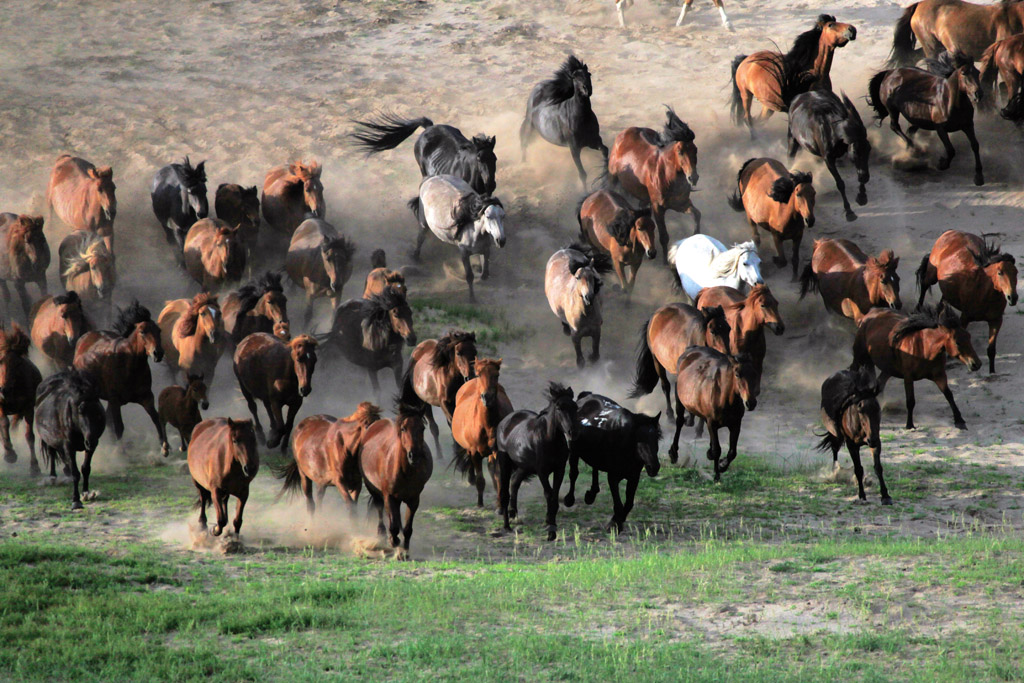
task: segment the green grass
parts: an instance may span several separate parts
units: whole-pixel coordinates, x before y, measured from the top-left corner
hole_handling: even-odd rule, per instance
[[[412,298],[410,303],[415,313],[417,334],[422,338],[438,338],[452,328],[472,329],[476,332],[477,345],[482,353],[492,354],[497,352],[497,344],[519,341],[529,337],[530,330],[513,326],[499,309],[447,302],[437,298]]]

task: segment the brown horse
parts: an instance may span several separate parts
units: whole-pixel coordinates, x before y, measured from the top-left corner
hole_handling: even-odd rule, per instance
[[[167,423],[177,429],[179,434],[181,444],[180,451],[186,452],[194,428],[202,421],[200,407],[204,410],[209,408],[207,386],[201,375],[187,375],[187,387],[174,385],[164,388],[158,396],[158,414],[166,432]]]
[[[401,401],[409,405],[426,404],[425,415],[433,437],[439,461],[441,457],[438,427],[434,419],[431,406],[440,407],[449,425],[456,405],[456,396],[463,384],[475,376],[474,364],[477,354],[475,333],[461,330],[451,330],[438,340],[430,339],[419,343],[413,350],[401,384]]]
[[[983,5],[957,0],[923,0],[907,7],[896,24],[889,67],[912,65],[921,57],[934,58],[944,50],[963,53],[973,60],[981,59],[986,49],[995,42],[1024,31],[1024,4],[1017,0],[1005,0],[996,4]],[[915,43],[920,45],[920,49],[915,49]]]
[[[699,233],[701,213],[693,204],[690,197],[692,189],[698,182],[697,161],[698,152],[693,131],[680,119],[671,108],[667,108],[666,123],[661,134],[649,128],[629,127],[617,136],[608,157],[608,177],[619,184],[626,193],[651,207],[652,216],[657,227],[663,258],[667,264],[669,238],[664,219],[667,210],[692,213],[695,223],[695,233]]]
[[[738,125],[746,124],[754,140],[754,124],[751,114],[751,108],[755,97],[762,106],[760,120],[765,121],[776,112],[787,112],[793,98],[800,93],[818,89],[831,90],[830,70],[835,50],[856,39],[856,28],[850,24],[836,22],[835,16],[823,14],[817,18],[814,27],[798,36],[789,52],[784,55],[780,52],[763,50],[749,55],[739,55],[732,61],[732,94],[731,109],[734,122]]]
[[[899,291],[900,278],[897,273],[899,260],[890,249],[883,250],[877,257],[869,257],[850,240],[815,239],[812,256],[801,276],[800,299],[811,291],[819,291],[827,311],[852,319],[856,324],[874,307],[887,306],[898,311],[902,306]]]
[[[377,294],[381,294],[386,287],[395,287],[402,295],[407,295],[405,276],[399,271],[387,269],[386,254],[383,249],[377,249],[371,255],[371,269],[366,276],[362,298],[368,299]]]
[[[714,479],[716,483],[737,455],[737,444],[745,410],[755,410],[760,389],[760,375],[748,360],[727,355],[708,347],[694,346],[685,350],[678,360],[676,388],[676,407],[677,417],[675,435],[669,452],[671,463],[677,462],[679,437],[684,421],[685,410],[701,420],[698,430],[699,435],[704,423],[708,424],[710,442],[707,457],[714,462]],[[722,450],[717,431],[724,426],[729,429],[729,446],[724,464],[720,463]]]
[[[96,385],[99,398],[107,401],[107,423],[113,427],[116,441],[120,441],[124,432],[121,407],[132,402],[142,406],[156,427],[163,457],[169,456],[169,444],[155,406],[148,357],[152,357],[155,363],[164,357],[159,328],[151,318],[150,312],[136,300],[126,308],[119,311],[111,331],[88,331],[77,342],[73,366],[89,376]]]
[[[599,190],[586,197],[577,209],[577,218],[582,239],[592,245],[594,249],[608,254],[620,283],[621,289],[628,294],[632,292],[638,270],[645,256],[649,259],[656,258],[655,237],[657,228],[648,209],[633,210],[621,195],[607,190]]]
[[[930,253],[923,258],[917,273],[919,291],[918,310],[922,307],[926,293],[933,284],[938,284],[944,301],[961,311],[961,320],[965,326],[971,322],[986,322],[989,327],[987,354],[989,361],[990,375],[995,373],[996,342],[1003,320],[1003,316],[1007,303],[1012,306],[1017,304],[1017,271],[1014,256],[1001,252],[997,246],[986,244],[981,236],[949,229],[937,239]]]
[[[238,346],[234,355],[234,371],[254,422],[258,438],[270,448],[280,445],[283,451],[288,447],[288,439],[295,417],[303,402],[303,398],[312,392],[312,378],[317,360],[316,350],[317,342],[311,337],[302,334],[286,343],[266,333],[255,333],[246,337]],[[256,399],[263,402],[270,421],[270,439],[265,439],[257,412]],[[287,421],[283,416],[283,405],[288,407]]]
[[[75,292],[84,302],[103,302],[108,308],[111,304],[113,290],[117,282],[115,259],[104,240],[99,236],[85,232],[74,232],[63,239],[58,248],[61,281],[66,292]]]
[[[13,318],[10,303],[10,293],[6,284],[10,280],[20,298],[25,315],[28,320],[32,304],[26,289],[26,283],[31,282],[36,284],[42,297],[47,297],[46,271],[51,261],[51,252],[43,231],[43,218],[9,213],[0,213],[0,293],[3,297],[8,318]]]
[[[433,459],[424,438],[423,409],[399,404],[397,418],[377,420],[364,431],[360,443],[359,465],[371,503],[378,511],[378,535],[385,537],[384,513],[386,507],[388,523],[387,530],[392,547],[399,547],[399,531],[404,536],[403,548],[408,551],[413,528],[413,520],[418,507],[421,493],[433,470]],[[401,503],[408,508],[403,526],[401,517]]]
[[[1024,32],[996,42],[989,46],[982,55],[979,70],[981,81],[985,91],[985,99],[991,98],[993,105],[999,101],[996,86],[997,75],[1001,79],[1005,88],[1005,98],[1008,102],[1020,89],[1024,73]]]
[[[251,333],[260,332],[282,336],[281,331],[287,332],[288,317],[287,310],[287,299],[283,291],[280,274],[267,271],[260,279],[252,280],[235,292],[231,292],[224,297],[221,307],[223,315],[224,328],[229,340],[229,347],[233,348]]]
[[[195,223],[189,230],[184,243],[184,261],[186,272],[206,291],[216,290],[227,284],[241,280],[246,267],[246,251],[239,236],[239,227],[232,228],[223,221],[213,218],[205,218]]]
[[[75,291],[62,295],[45,298],[36,303],[30,317],[32,321],[31,336],[33,345],[59,370],[71,370],[75,347],[80,336],[91,329],[83,311],[81,301]]]
[[[969,333],[963,326],[958,315],[944,303],[936,309],[928,307],[909,315],[891,310],[875,309],[863,317],[858,328],[853,347],[853,369],[865,366],[879,369],[879,395],[891,376],[904,379],[908,415],[906,429],[914,429],[913,414],[915,404],[914,381],[929,379],[935,383],[950,405],[956,428],[966,429],[966,425],[949,389],[946,372],[946,359],[950,357],[961,361],[972,371],[979,370],[981,363],[972,345]]]
[[[466,382],[457,392],[452,422],[453,438],[458,446],[455,464],[458,469],[467,473],[471,482],[475,483],[478,496],[477,505],[483,508],[483,494],[485,483],[482,468],[484,459],[491,464],[492,481],[497,498],[499,491],[499,483],[494,466],[497,450],[497,427],[503,418],[514,411],[512,404],[499,380],[501,359],[478,359],[474,363],[476,377]],[[500,499],[495,502],[500,508]]]
[[[217,187],[215,198],[215,209],[216,217],[230,226],[238,226],[238,236],[246,251],[246,262],[251,271],[258,240],[260,221],[260,203],[257,185],[246,188],[236,184],[222,184]]]
[[[728,352],[735,355],[747,354],[759,375],[763,372],[763,364],[766,353],[765,326],[777,336],[782,335],[786,329],[779,311],[779,304],[767,286],[762,284],[752,288],[748,294],[744,295],[734,287],[718,286],[702,289],[694,305],[702,312],[717,306],[722,308],[730,329]]]
[[[30,449],[32,473],[39,473],[39,468],[35,452],[34,415],[37,389],[42,380],[42,376],[38,369],[28,358],[30,342],[29,335],[15,323],[9,332],[0,326],[0,443],[4,450],[4,461],[11,464],[18,460],[11,442],[10,433],[11,421],[25,420],[25,437]]]
[[[306,418],[297,425],[292,436],[292,460],[282,467],[273,469],[276,476],[285,480],[278,498],[288,492],[302,491],[305,496],[311,524],[317,507],[322,507],[327,486],[335,485],[352,515],[362,486],[359,452],[362,436],[371,425],[381,419],[380,408],[370,402],[361,402],[353,414],[346,418],[338,419],[329,415],[317,415]],[[313,497],[313,486],[318,486],[316,504]]]
[[[321,219],[309,218],[302,222],[294,232],[285,259],[285,269],[292,282],[304,290],[307,304],[304,319],[304,328],[308,329],[313,313],[313,303],[316,298],[329,297],[332,310],[340,303],[344,284],[351,278],[353,267],[352,262],[355,246],[348,238],[340,234],[332,225]]]
[[[64,154],[55,161],[48,184],[46,201],[50,212],[50,225],[54,211],[71,229],[97,234],[102,237],[109,251],[113,254],[113,225],[117,209],[112,169],[108,166],[97,168],[91,163],[83,159]]]
[[[787,261],[782,249],[782,241],[792,240],[792,275],[796,281],[799,261],[799,251],[805,227],[813,227],[815,221],[814,210],[816,195],[810,173],[792,172],[786,169],[781,162],[770,158],[754,158],[745,162],[737,176],[737,190],[728,200],[730,207],[737,212],[744,211],[751,228],[754,241],[760,247],[759,227],[771,234],[777,254],[772,260],[778,268],[786,267]]]
[[[252,422],[248,420],[234,420],[230,418],[214,418],[202,421],[193,431],[188,450],[188,465],[192,480],[198,492],[197,506],[200,510],[198,522],[204,531],[207,527],[206,506],[212,502],[218,520],[212,530],[213,536],[219,536],[228,524],[228,497],[234,495],[238,501],[233,525],[235,536],[239,534],[243,520],[242,515],[249,493],[250,484],[259,471],[259,455]]]
[[[180,369],[184,376],[195,375],[202,376],[208,385],[212,385],[217,363],[226,348],[226,337],[221,310],[215,295],[200,292],[192,300],[182,299],[168,301],[158,316],[157,324],[160,328],[162,345],[165,350],[167,364],[174,379]]]
[[[575,351],[577,367],[582,368],[585,364],[580,341],[585,337],[592,338],[592,350],[589,359],[592,364],[600,359],[601,329],[603,322],[600,292],[603,282],[599,274],[608,272],[611,268],[610,260],[603,252],[593,253],[590,248],[575,243],[556,252],[549,258],[545,273],[545,294],[552,311],[561,323],[564,334],[570,337]]]
[[[271,169],[266,175],[263,188],[262,206],[263,216],[267,223],[279,237],[287,239],[309,214],[316,218],[325,218],[326,211],[321,180],[321,165],[315,160],[308,163],[296,162]]]

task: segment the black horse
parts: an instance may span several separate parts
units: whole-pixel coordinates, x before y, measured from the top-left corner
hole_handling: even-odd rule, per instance
[[[550,79],[537,84],[530,93],[525,116],[520,129],[520,139],[523,161],[526,161],[526,149],[537,133],[549,142],[558,146],[568,146],[585,191],[587,174],[580,160],[580,150],[585,147],[600,151],[607,161],[608,151],[601,138],[599,122],[591,107],[592,83],[588,66],[571,54]]]
[[[71,471],[73,481],[72,510],[83,509],[78,485],[81,478],[83,491],[88,498],[91,460],[106,426],[104,409],[100,401],[98,388],[85,374],[73,369],[50,376],[39,385],[36,395],[35,428],[40,440],[41,451],[45,462],[49,464],[51,477],[56,477],[56,463],[58,459]],[[86,452],[80,473],[76,460],[77,451]]]
[[[621,531],[634,502],[634,498],[641,472],[646,468],[648,476],[655,477],[660,469],[658,450],[661,433],[659,422],[661,413],[653,417],[632,412],[606,397],[582,391],[577,398],[576,432],[571,446],[569,460],[569,491],[564,499],[565,506],[570,507],[575,503],[574,491],[578,470],[578,463],[581,458],[592,468],[592,485],[583,498],[588,505],[593,503],[599,490],[599,471],[605,471],[613,500],[613,515],[608,526]],[[625,505],[620,498],[619,483],[626,479]]]
[[[468,140],[459,129],[449,125],[436,125],[428,118],[404,119],[392,113],[382,112],[374,119],[353,122],[362,128],[350,134],[356,147],[366,151],[367,156],[395,148],[422,126],[424,130],[415,143],[414,154],[422,176],[451,175],[462,178],[479,194],[486,195],[492,194],[496,187],[496,157],[494,153],[495,138],[480,134]]]
[[[187,156],[181,164],[173,163],[158,170],[151,185],[151,197],[154,214],[163,228],[168,243],[177,246],[180,253],[183,249],[185,238],[192,225],[199,220],[207,217],[209,213],[206,184],[205,161],[201,162],[194,167]]]
[[[509,518],[517,516],[518,491],[524,480],[533,475],[537,476],[543,488],[547,506],[546,521],[549,542],[556,538],[556,519],[559,503],[558,497],[576,426],[577,405],[571,388],[551,382],[545,395],[549,402],[548,406],[539,413],[528,410],[518,410],[506,416],[499,424],[497,430],[497,456],[499,471],[499,501],[506,531],[510,529]]]
[[[864,124],[855,106],[844,93],[841,99],[830,90],[814,90],[797,96],[792,102],[789,113],[788,142],[790,159],[795,156],[800,147],[823,159],[842,197],[846,219],[851,222],[857,218],[846,196],[845,185],[836,168],[836,161],[850,152],[852,161],[857,171],[859,186],[856,202],[863,207],[867,202],[866,185],[869,180],[869,160],[871,149]]]

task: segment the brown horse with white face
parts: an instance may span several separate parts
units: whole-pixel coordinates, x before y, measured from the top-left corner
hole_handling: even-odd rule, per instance
[[[889,67],[912,65],[922,57],[935,59],[942,51],[962,52],[973,60],[981,59],[985,50],[995,42],[1024,31],[1024,4],[1018,0],[1009,0],[985,5],[957,0],[923,0],[907,7],[896,24]]]
[[[514,411],[512,404],[499,380],[501,359],[479,359],[474,362],[475,377],[466,382],[458,391],[451,425],[453,438],[458,446],[454,463],[457,469],[466,472],[471,483],[475,483],[477,491],[477,505],[483,508],[483,494],[485,483],[483,472],[483,461],[488,460],[491,464],[492,481],[497,499],[500,484],[494,467],[497,450],[497,427],[503,418]],[[496,500],[496,507],[500,507],[500,500]]]
[[[33,428],[37,389],[43,378],[38,369],[28,358],[30,339],[23,329],[15,323],[9,331],[0,326],[0,444],[3,448],[5,462],[12,463],[17,462],[17,456],[13,448],[10,437],[10,421],[25,420],[25,437],[30,450],[32,472],[38,474],[39,470],[35,449],[35,436]]]
[[[37,302],[30,317],[32,321],[31,334],[32,344],[59,370],[70,370],[72,365],[75,346],[80,336],[91,329],[90,325],[83,311],[81,300],[74,291],[63,295],[45,298]]]
[[[657,227],[653,220],[649,209],[633,210],[621,195],[608,190],[599,190],[586,197],[577,209],[577,218],[582,239],[597,250],[606,253],[610,258],[622,289],[627,295],[632,292],[639,267],[645,258],[652,259],[656,257],[655,239]]]
[[[328,297],[333,311],[341,300],[343,286],[351,277],[353,268],[352,259],[356,246],[346,237],[340,234],[332,225],[321,219],[309,218],[302,222],[294,232],[285,259],[285,270],[293,283],[304,290],[307,304],[304,319],[304,328],[308,329],[312,318],[314,299]]]
[[[266,175],[263,187],[262,208],[263,216],[270,228],[282,239],[288,239],[294,231],[308,215],[322,219],[326,217],[326,208],[321,180],[321,167],[318,161],[296,162],[271,169]]]
[[[874,307],[887,307],[897,310],[902,307],[899,291],[900,278],[897,273],[899,260],[890,249],[883,250],[877,257],[869,257],[850,240],[821,239],[815,241],[812,257],[802,273],[800,293],[801,299],[810,291],[819,291],[828,311],[852,319],[856,324]]]
[[[252,280],[238,290],[223,297],[221,307],[224,323],[224,328],[229,340],[229,348],[234,348],[248,335],[257,332],[272,334],[284,338],[288,338],[288,327],[287,298],[284,293],[280,274],[268,271],[258,279]]]
[[[981,81],[985,91],[984,97],[991,100],[993,104],[997,103],[999,98],[996,87],[997,76],[1002,80],[1005,90],[1005,98],[1008,102],[1020,89],[1024,73],[1024,32],[996,42],[989,46],[982,55],[979,70]]]
[[[74,232],[62,240],[58,248],[58,253],[60,269],[59,276],[66,292],[75,292],[84,302],[102,302],[108,309],[112,303],[112,295],[117,282],[117,276],[115,260],[105,241],[99,236],[85,232]]]
[[[168,301],[158,316],[157,324],[160,328],[162,345],[165,350],[167,364],[173,378],[177,378],[178,370],[182,372],[183,376],[194,375],[202,376],[208,385],[212,385],[216,366],[227,345],[221,310],[216,296],[206,293],[199,293],[192,300],[182,299]]]
[[[779,311],[779,303],[767,286],[762,284],[754,287],[745,295],[735,288],[723,286],[710,287],[702,289],[695,303],[696,307],[704,312],[713,307],[721,307],[729,327],[729,341],[727,353],[735,355],[747,355],[757,372],[761,375],[766,351],[765,326],[777,336],[784,334],[785,326]]]
[[[0,294],[2,294],[9,319],[14,319],[10,303],[10,293],[7,286],[8,280],[12,283],[20,298],[24,313],[28,320],[32,304],[25,286],[30,282],[36,284],[42,297],[47,297],[46,271],[51,261],[51,252],[43,231],[43,218],[39,216],[16,215],[11,213],[0,213]]]
[[[989,327],[987,351],[990,373],[995,373],[996,342],[1002,323],[1006,305],[1016,305],[1018,300],[1017,287],[1017,271],[1014,256],[1000,252],[998,246],[987,244],[981,236],[949,229],[937,239],[930,253],[923,258],[917,273],[919,291],[918,310],[922,307],[926,293],[933,284],[938,284],[944,301],[961,311],[961,320],[965,326],[971,322],[986,322]]]
[[[242,523],[243,512],[249,493],[250,484],[257,474],[260,466],[257,444],[252,422],[248,420],[234,420],[230,418],[212,418],[202,422],[194,429],[188,451],[188,463],[190,474],[199,496],[197,505],[200,509],[198,522],[204,531],[207,527],[206,506],[212,502],[218,520],[212,530],[214,536],[220,536],[228,523],[228,498],[233,495],[238,500],[233,524],[235,536],[239,534]]]
[[[184,262],[186,271],[192,279],[196,281],[204,291],[213,291],[241,280],[246,266],[246,250],[240,239],[238,227],[233,228],[219,219],[205,218],[195,223],[189,230],[184,243]]]
[[[117,209],[112,169],[108,166],[98,168],[84,159],[63,154],[56,161],[52,170],[47,190],[47,202],[50,212],[50,225],[54,211],[71,229],[96,234],[103,238],[108,250],[113,254],[113,225]]]

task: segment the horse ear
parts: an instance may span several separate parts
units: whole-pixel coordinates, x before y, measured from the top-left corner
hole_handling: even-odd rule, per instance
[[[236,425],[237,424],[232,418],[228,417],[227,420],[227,424],[229,428],[229,429],[233,429]]]
[[[205,175],[205,160],[200,162],[195,166],[195,170],[198,175]]]
[[[96,169],[96,177],[103,178],[112,178],[113,171],[111,166],[104,166]]]
[[[573,276],[577,279],[580,279],[582,275],[583,266],[582,266],[578,268],[573,272]]]
[[[493,151],[496,141],[496,136],[486,137],[486,149]]]
[[[33,216],[29,219],[31,224],[34,229],[42,229],[44,225],[44,220],[43,216]]]

